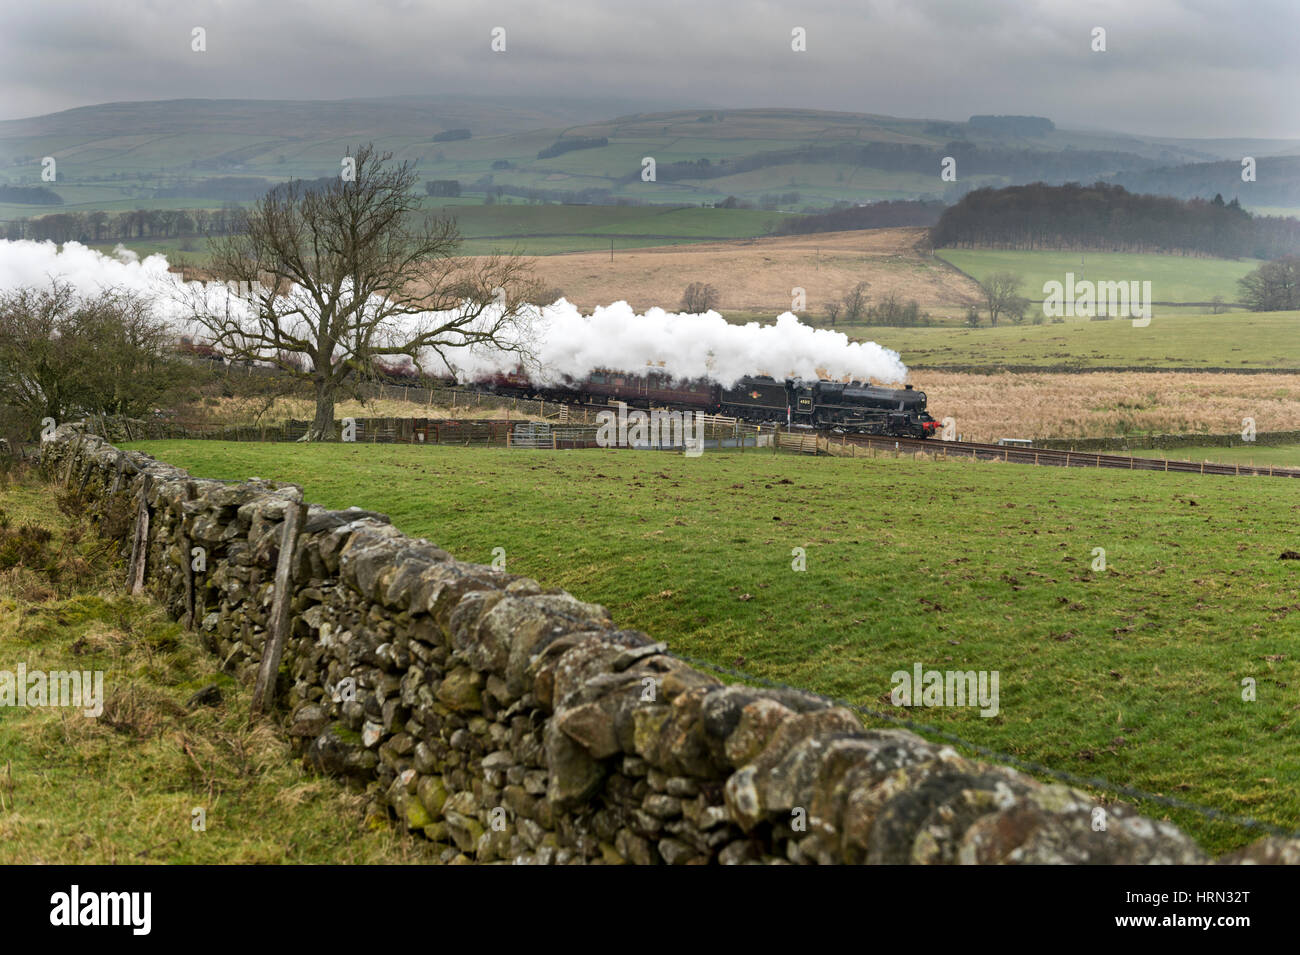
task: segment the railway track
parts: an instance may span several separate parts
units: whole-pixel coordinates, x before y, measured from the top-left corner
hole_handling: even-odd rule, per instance
[[[1196,473],[1205,475],[1287,477],[1300,479],[1300,469],[1294,469],[1183,461],[1051,449],[1017,448],[981,443],[902,438],[868,435],[831,435],[830,439],[847,445],[924,452],[929,454],[962,456],[970,458],[1063,467],[1106,468],[1142,471]]]
[[[961,456],[982,460],[1064,467],[1103,468],[1170,473],[1195,473],[1204,475],[1281,477],[1300,478],[1300,469],[1184,461],[1098,453],[1039,448],[1015,448],[993,444],[840,433],[825,428],[802,432],[824,438],[833,443],[893,450],[921,451],[929,454]],[[569,407],[593,413],[616,410],[614,405],[594,403],[572,402]],[[794,429],[791,433],[800,433],[803,429]]]

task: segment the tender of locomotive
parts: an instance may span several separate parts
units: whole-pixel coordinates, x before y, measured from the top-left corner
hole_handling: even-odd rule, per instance
[[[926,394],[908,385],[901,389],[882,388],[855,381],[846,383],[813,379],[775,379],[770,376],[745,376],[729,388],[704,379],[685,381],[657,371],[638,374],[599,369],[579,381],[566,376],[560,383],[542,386],[533,383],[522,370],[490,376],[475,383],[481,388],[502,395],[560,401],[591,402],[621,401],[635,408],[669,407],[734,417],[751,423],[809,427],[857,433],[923,438],[931,436],[940,425],[926,412]]]

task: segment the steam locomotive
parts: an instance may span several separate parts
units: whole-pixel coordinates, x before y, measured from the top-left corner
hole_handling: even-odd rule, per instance
[[[500,395],[567,402],[600,403],[621,401],[636,408],[668,407],[734,417],[753,423],[842,430],[846,432],[920,438],[930,437],[940,426],[926,411],[926,394],[907,385],[902,389],[881,388],[856,381],[846,382],[789,378],[782,380],[763,375],[743,377],[729,388],[707,379],[681,380],[656,371],[638,374],[601,369],[579,380],[565,376],[559,384],[541,385],[532,382],[520,368],[512,372],[487,375],[474,382],[478,388]]]

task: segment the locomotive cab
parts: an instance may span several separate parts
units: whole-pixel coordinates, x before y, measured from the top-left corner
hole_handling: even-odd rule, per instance
[[[817,382],[811,382],[800,379],[787,379],[786,384],[791,424],[812,427],[816,422],[815,417],[818,395]]]

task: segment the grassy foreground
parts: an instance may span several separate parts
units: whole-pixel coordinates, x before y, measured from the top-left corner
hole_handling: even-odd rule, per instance
[[[466,560],[490,562],[493,548],[505,547],[509,568],[608,606],[619,624],[646,630],[681,652],[887,710],[893,672],[913,668],[996,670],[1000,675],[1000,714],[982,719],[975,709],[915,708],[910,715],[1006,753],[1299,829],[1300,761],[1291,739],[1298,724],[1292,688],[1297,680],[1300,561],[1278,560],[1283,551],[1300,549],[1300,482],[1058,469],[956,461],[815,459],[759,453],[708,454],[698,459],[630,452],[543,452],[386,446],[225,444],[212,442],[158,442],[137,445],[200,476],[300,480],[309,500],[336,507],[361,506],[387,512],[405,532],[427,537]],[[1217,851],[1251,842],[1250,831],[1176,810],[1168,816]],[[1256,680],[1258,701],[1243,702],[1242,679]],[[806,549],[806,572],[793,570],[794,548]],[[1105,549],[1105,570],[1096,569],[1096,547]]]
[[[218,671],[217,662],[150,601],[121,594],[123,570],[112,546],[78,528],[80,521],[57,511],[49,486],[7,483],[0,496],[0,669],[14,675],[20,662],[33,671],[103,671],[105,700],[101,716],[88,719],[80,708],[0,707],[0,864],[255,863],[386,863],[431,860],[428,842],[402,837],[366,812],[365,797],[302,769],[286,742],[265,722],[249,726],[250,690]],[[219,686],[223,699],[215,705],[186,707],[195,691],[210,684]],[[203,832],[193,828],[196,807],[205,813]],[[39,527],[50,531],[50,539],[38,547]]]

